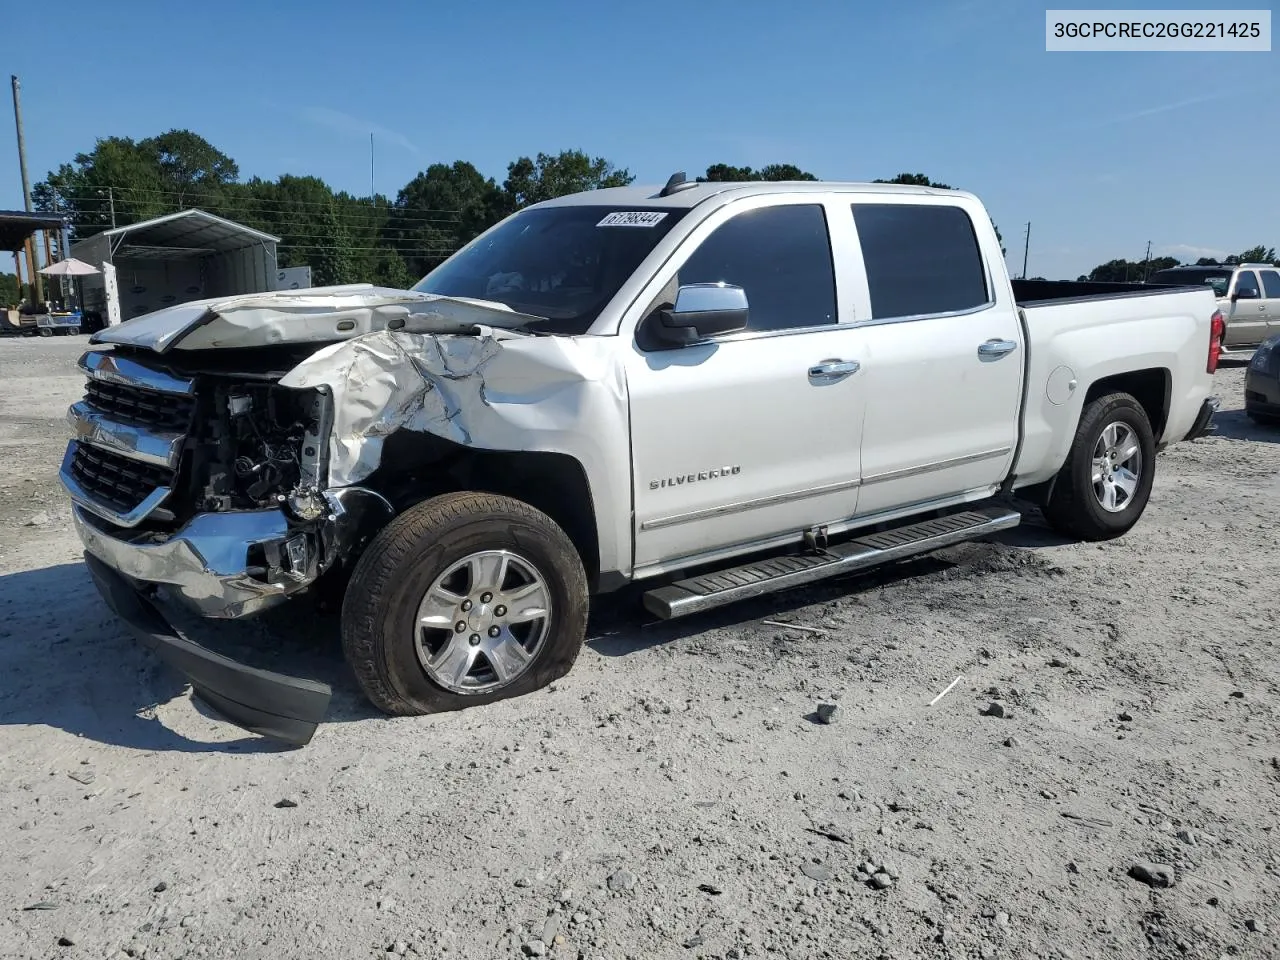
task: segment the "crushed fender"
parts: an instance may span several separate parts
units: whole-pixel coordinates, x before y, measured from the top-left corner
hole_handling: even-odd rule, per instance
[[[329,456],[329,485],[342,486],[361,482],[379,467],[385,438],[400,430],[429,433],[465,445],[496,449],[509,442],[513,430],[521,432],[529,450],[539,447],[539,435],[565,428],[576,418],[584,398],[579,390],[560,404],[554,397],[568,385],[608,379],[605,364],[561,337],[534,337],[510,331],[479,327],[474,335],[380,331],[324,348],[290,371],[280,382],[285,387],[312,388],[326,384],[332,392],[334,417]],[[610,391],[620,402],[624,392],[620,384]]]

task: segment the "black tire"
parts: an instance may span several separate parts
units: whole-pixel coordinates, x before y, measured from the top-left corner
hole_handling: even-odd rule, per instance
[[[373,705],[387,714],[403,716],[451,711],[511,698],[537,690],[569,672],[585,637],[588,606],[587,580],[580,557],[566,534],[551,518],[521,501],[486,493],[456,493],[429,499],[398,515],[370,544],[354,568],[343,604],[341,627],[344,654],[363,692]],[[425,671],[415,648],[415,621],[420,601],[437,577],[469,555],[485,550],[510,550],[537,568],[551,596],[551,616],[547,634],[526,669],[509,684],[486,692],[458,693],[436,683]]]
[[[1045,518],[1053,529],[1064,536],[1087,541],[1102,541],[1119,537],[1131,529],[1141,516],[1148,502],[1154,478],[1155,462],[1155,435],[1145,411],[1135,398],[1126,393],[1112,393],[1093,400],[1084,408],[1070,451],[1042,508]],[[1132,495],[1119,511],[1106,511],[1095,494],[1092,478],[1093,453],[1105,428],[1118,421],[1132,429],[1139,443],[1141,462],[1137,485]]]
[[[67,334],[70,336],[76,336],[80,334],[80,327],[76,326],[69,326],[67,329]]]
[[[44,337],[52,337],[54,334],[52,328],[39,328],[39,336]]]

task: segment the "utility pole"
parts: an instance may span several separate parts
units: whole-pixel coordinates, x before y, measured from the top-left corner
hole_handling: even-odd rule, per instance
[[[70,255],[69,228],[67,219],[64,215],[57,239],[57,247],[59,254],[59,260],[66,260]],[[60,277],[60,286],[61,298],[65,307],[69,299],[68,294],[75,288],[71,277]],[[62,215],[60,197],[55,189],[53,194],[54,212]]]
[[[11,75],[11,81],[20,169],[26,212],[32,212],[32,204],[25,150],[24,130],[21,111],[20,94],[20,81],[16,75]]]
[[[1149,239],[1147,246],[1146,252],[1144,260],[1143,281],[1145,283],[1149,275],[1149,268],[1151,247],[1152,243]]]
[[[116,220],[116,216],[114,202],[114,195],[113,188],[108,186],[110,212],[111,228],[115,229],[117,225]]]
[[[1024,261],[1022,271],[1021,279],[1025,280],[1027,275],[1027,269],[1029,253],[1029,244],[1031,228],[1031,221],[1026,224],[1026,235],[1024,249]]]
[[[25,149],[25,144],[20,97],[20,81],[16,75],[11,75],[11,82],[20,170],[26,212],[33,212]],[[43,301],[43,289],[40,275],[36,270],[36,260],[34,246],[29,238],[26,247],[27,256],[36,302]]]
[[[370,134],[370,165],[371,187],[371,202],[376,195],[374,171],[374,136],[372,132]]]

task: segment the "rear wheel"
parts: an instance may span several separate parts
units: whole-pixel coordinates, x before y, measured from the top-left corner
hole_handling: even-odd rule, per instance
[[[1042,511],[1053,529],[1069,537],[1091,541],[1112,539],[1126,533],[1137,522],[1146,507],[1154,479],[1155,459],[1155,440],[1147,414],[1134,397],[1123,393],[1114,393],[1097,398],[1085,407],[1071,448]]]
[[[53,337],[53,331],[51,328],[43,327],[38,330],[40,337]]]
[[[401,514],[375,538],[356,565],[344,599],[342,618],[343,651],[364,693],[375,706],[392,715],[412,715],[460,709],[529,693],[569,672],[585,636],[588,602],[586,576],[574,545],[550,517],[519,501],[489,494],[461,493],[430,499]]]

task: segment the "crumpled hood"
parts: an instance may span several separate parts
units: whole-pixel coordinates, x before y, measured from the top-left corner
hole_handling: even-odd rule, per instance
[[[494,303],[358,284],[207,299],[185,303],[140,316],[93,334],[90,343],[126,345],[164,353],[171,349],[192,350],[246,348],[293,344],[338,342],[388,328],[415,333],[465,333],[478,325],[509,330],[542,320]]]

